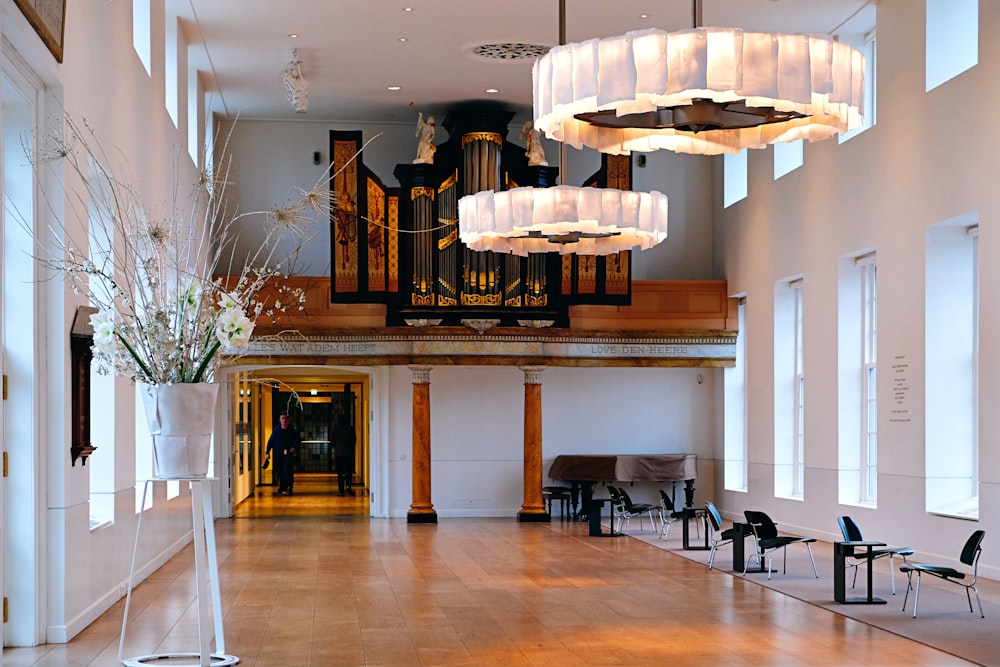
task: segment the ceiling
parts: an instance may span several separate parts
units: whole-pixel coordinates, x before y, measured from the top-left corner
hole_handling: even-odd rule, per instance
[[[485,44],[521,44],[551,46],[559,44],[559,0],[263,0],[167,0],[167,14],[178,16],[191,49],[188,63],[202,72],[212,110],[233,118],[327,121],[416,122],[410,102],[426,113],[440,115],[454,102],[487,98],[508,105],[524,119],[530,118],[532,58],[499,60],[469,54],[470,48]],[[739,27],[749,31],[819,33],[855,43],[874,27],[876,0],[704,0],[701,25]],[[694,26],[692,0],[567,0],[566,42],[573,42],[653,27],[674,31]],[[306,113],[296,113],[285,100],[280,75],[292,58],[292,49],[298,49],[302,72],[309,83],[309,106]]]

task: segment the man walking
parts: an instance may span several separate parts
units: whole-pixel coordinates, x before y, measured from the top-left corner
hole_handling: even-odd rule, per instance
[[[270,456],[277,474],[278,488],[274,495],[292,495],[294,482],[294,467],[298,460],[301,441],[299,432],[291,424],[291,419],[289,415],[283,413],[279,418],[279,427],[273,430],[266,447],[266,456]]]
[[[335,463],[337,473],[339,496],[345,496],[345,488],[348,495],[354,496],[353,488],[354,457],[356,442],[356,434],[354,429],[348,422],[346,414],[340,413],[332,435]]]

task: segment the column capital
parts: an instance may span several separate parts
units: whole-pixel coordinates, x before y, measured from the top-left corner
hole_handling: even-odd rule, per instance
[[[422,365],[412,365],[408,366],[412,373],[412,380],[413,384],[430,384],[430,373],[433,368],[432,366]]]
[[[541,378],[541,374],[546,368],[546,366],[540,365],[527,365],[525,366],[519,366],[519,368],[524,374],[524,384],[542,384]]]

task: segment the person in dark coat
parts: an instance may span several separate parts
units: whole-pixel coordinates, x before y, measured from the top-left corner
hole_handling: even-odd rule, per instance
[[[285,413],[279,416],[279,427],[273,430],[266,447],[266,455],[271,459],[277,475],[278,487],[275,495],[292,495],[294,483],[294,469],[299,457],[301,445],[300,433],[291,424],[291,417]]]
[[[354,467],[354,458],[356,442],[356,434],[354,428],[349,424],[346,414],[340,413],[333,431],[332,438],[338,482],[339,495],[344,497],[345,492],[353,497],[354,493],[352,488]]]

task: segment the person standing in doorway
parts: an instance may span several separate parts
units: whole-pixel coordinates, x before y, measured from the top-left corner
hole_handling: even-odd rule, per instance
[[[299,457],[301,442],[300,434],[291,424],[291,417],[285,413],[279,416],[279,427],[273,430],[266,447],[266,456],[270,457],[277,473],[278,488],[274,495],[292,495],[294,483],[294,469]]]
[[[354,429],[348,421],[346,414],[340,413],[333,431],[332,438],[338,482],[339,495],[344,497],[346,488],[346,494],[354,496],[353,487],[354,458],[356,441],[356,434]]]

